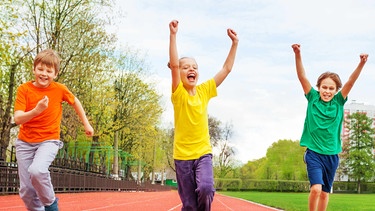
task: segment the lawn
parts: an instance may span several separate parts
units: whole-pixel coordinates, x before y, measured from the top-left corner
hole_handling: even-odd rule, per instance
[[[287,211],[304,211],[308,210],[308,193],[295,193],[273,192],[236,192],[224,191],[222,192],[217,192],[221,194],[244,199],[258,203],[281,209]],[[327,210],[334,211],[367,211],[371,211],[375,210],[375,194],[349,194],[333,193],[335,194],[330,194],[330,198]]]

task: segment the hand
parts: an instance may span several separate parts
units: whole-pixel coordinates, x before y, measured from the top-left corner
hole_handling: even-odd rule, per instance
[[[171,35],[172,34],[176,34],[178,30],[178,23],[180,23],[176,20],[172,20],[169,25]]]
[[[299,52],[300,54],[300,44],[294,44],[291,46],[293,49],[294,53],[298,54]]]
[[[35,108],[33,109],[39,114],[41,113],[48,108],[49,99],[48,96],[44,96],[44,98],[39,101],[38,102]]]
[[[232,41],[234,41],[238,42],[239,40],[237,36],[237,34],[234,30],[229,28],[228,30],[227,28],[227,33],[229,37],[230,37]]]
[[[360,53],[360,58],[361,62],[367,62],[368,56],[368,54],[366,54],[362,53],[361,55]]]
[[[94,135],[94,131],[91,125],[89,124],[84,126],[85,130],[85,132],[86,136],[90,136],[90,137]]]

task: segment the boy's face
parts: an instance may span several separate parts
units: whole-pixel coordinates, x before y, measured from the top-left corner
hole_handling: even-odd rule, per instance
[[[196,62],[193,58],[182,58],[184,59],[180,59],[179,67],[180,69],[180,77],[183,84],[189,86],[193,87],[196,86],[198,79],[199,75],[198,70],[198,66]]]
[[[42,63],[38,63],[33,70],[33,73],[35,77],[35,80],[33,84],[37,87],[41,88],[45,88],[49,86],[52,81],[57,77],[56,71],[54,67],[49,67]]]
[[[337,92],[337,87],[335,82],[330,78],[326,78],[321,81],[320,87],[318,87],[318,90],[320,94],[320,98],[325,102],[329,102],[334,96]]]

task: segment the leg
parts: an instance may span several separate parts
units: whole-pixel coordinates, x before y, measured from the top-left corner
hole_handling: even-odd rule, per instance
[[[34,145],[24,142],[20,140],[16,140],[16,155],[17,159],[18,171],[20,182],[20,187],[19,194],[25,205],[28,210],[43,211],[44,207],[39,198],[31,182],[30,177],[28,170],[29,167],[33,161],[35,153],[37,149],[38,145]]]
[[[212,156],[213,155],[209,154],[203,156],[194,162],[196,162],[196,179],[197,187],[196,192],[198,195],[198,210],[203,211],[207,211],[211,210],[211,206],[214,196],[215,191],[214,187],[213,172],[212,160]]]
[[[318,206],[318,211],[326,211],[328,205],[329,197],[329,193],[328,193],[324,191],[322,191],[320,195]]]
[[[181,160],[175,160],[176,175],[179,195],[182,202],[182,211],[196,211],[197,209],[197,195],[195,191],[196,190],[195,175],[193,168],[194,161],[189,160],[185,161]]]
[[[309,200],[309,210],[312,211],[316,211],[317,208],[320,203],[320,196],[322,192],[322,185],[320,184],[314,184],[316,185],[312,185],[310,189]]]
[[[322,191],[322,184],[324,184],[323,177],[323,170],[324,166],[321,160],[321,155],[318,154],[308,149],[307,149],[304,156],[307,169],[308,177],[311,185],[308,203],[310,211],[316,211],[317,208],[319,203],[319,199]]]
[[[49,167],[55,158],[60,146],[60,141],[45,141],[40,144],[35,154],[34,160],[28,169],[30,176],[31,181],[40,199],[44,206],[48,206],[55,202],[55,195],[53,187],[50,176]]]

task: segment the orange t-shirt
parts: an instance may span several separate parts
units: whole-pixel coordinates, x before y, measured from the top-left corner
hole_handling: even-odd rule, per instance
[[[20,140],[31,143],[37,143],[49,140],[60,140],[60,126],[62,115],[62,102],[65,101],[72,105],[75,101],[75,97],[68,89],[65,85],[57,82],[53,82],[46,88],[39,88],[33,85],[32,80],[19,86],[17,90],[14,111],[22,110],[26,112],[31,110],[36,107],[37,103],[47,95],[49,99],[48,108],[38,115],[27,122],[21,125],[18,137]]]

